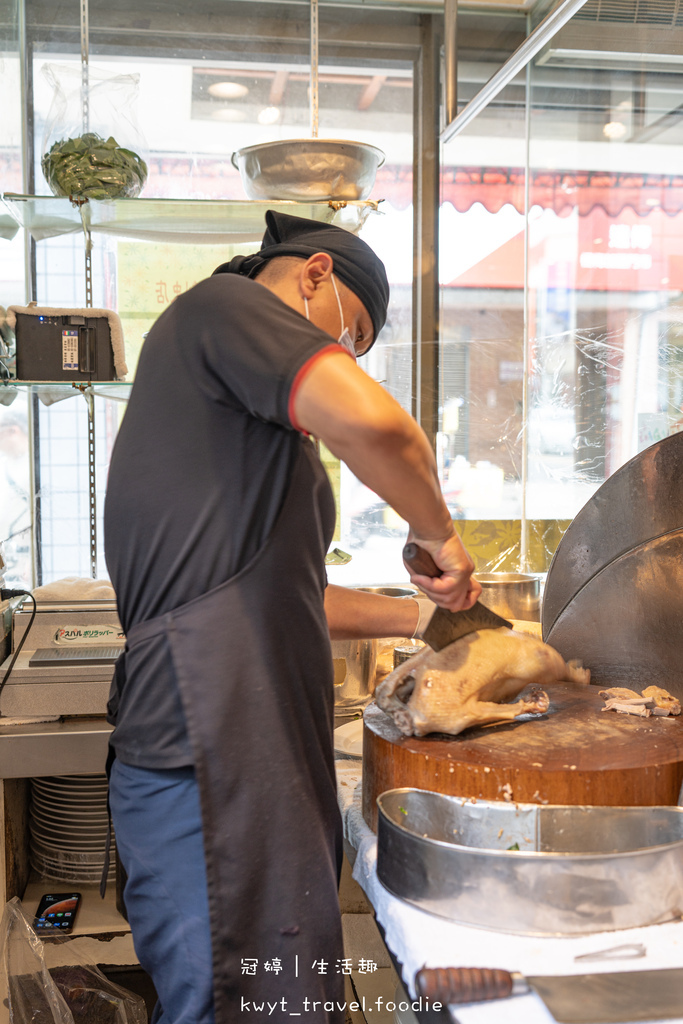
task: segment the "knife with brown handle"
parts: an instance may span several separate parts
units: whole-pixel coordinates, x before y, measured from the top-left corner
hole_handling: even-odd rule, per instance
[[[449,1004],[476,1002],[504,998],[523,992],[528,992],[529,988],[522,976],[502,969],[453,967],[449,968],[423,968],[417,972],[415,981],[418,994],[431,1000]],[[515,981],[520,979],[522,983],[515,988]]]
[[[497,614],[478,601],[469,609],[452,612],[438,606],[422,635],[423,639],[437,652],[456,640],[464,636],[482,629],[494,629],[503,627],[512,628],[512,623]],[[441,572],[431,556],[425,549],[414,543],[407,543],[403,549],[403,558],[405,563],[413,572],[434,578],[440,576]]]
[[[480,968],[422,968],[415,976],[417,994],[448,1006],[506,998],[533,991],[541,998],[555,1020],[561,1024],[629,1024],[647,1021],[680,1020],[683,1015],[683,968],[674,968],[575,975],[543,976],[528,976],[500,969]],[[455,1012],[451,1011],[451,1018],[455,1021]]]

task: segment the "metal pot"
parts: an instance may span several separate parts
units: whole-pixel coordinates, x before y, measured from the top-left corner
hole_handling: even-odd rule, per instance
[[[482,586],[482,594],[479,601],[500,615],[509,619],[539,621],[541,604],[540,589],[540,578],[534,575],[509,572],[500,572],[496,573],[476,573],[476,578]]]
[[[331,643],[334,671],[335,709],[345,708],[349,710],[362,709],[370,700],[373,694],[379,641],[371,639],[364,640],[335,640]]]
[[[368,704],[374,692],[375,679],[379,642],[373,639],[332,641],[332,652],[334,667],[335,709],[360,710]],[[352,589],[398,598],[414,597],[418,590],[409,584],[404,586],[394,585],[360,586]]]

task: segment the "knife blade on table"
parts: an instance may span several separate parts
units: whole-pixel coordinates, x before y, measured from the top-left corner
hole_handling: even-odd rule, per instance
[[[477,601],[470,609],[454,612],[437,607],[422,635],[425,642],[437,652],[464,636],[482,629],[493,629],[503,627],[511,628],[513,624]],[[407,543],[403,549],[403,561],[413,572],[430,577],[440,576],[441,572],[429,553],[418,545],[413,543]]]
[[[418,994],[450,1006],[467,1003],[501,999],[535,991],[559,1024],[636,1024],[636,1022],[683,1018],[683,968],[558,976],[528,976],[499,969],[479,968],[423,968],[416,973],[415,983]]]

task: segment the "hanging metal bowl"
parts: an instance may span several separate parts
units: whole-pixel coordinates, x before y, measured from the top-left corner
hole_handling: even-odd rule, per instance
[[[372,145],[344,140],[309,138],[269,142],[240,149],[232,154],[232,164],[239,170],[245,191],[249,199],[309,202],[332,200],[337,201],[359,201],[367,198],[374,184],[377,171],[384,162],[385,157],[382,151]]]

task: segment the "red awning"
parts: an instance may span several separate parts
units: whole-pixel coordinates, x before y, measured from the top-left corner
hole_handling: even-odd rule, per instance
[[[553,210],[557,215],[567,215],[578,206],[579,216],[586,216],[599,206],[610,216],[617,216],[627,207],[642,217],[658,208],[671,217],[683,211],[683,176],[591,171],[570,172],[532,171],[529,189],[529,205]],[[443,203],[451,203],[458,212],[467,212],[475,203],[479,203],[494,214],[508,203],[523,214],[525,206],[525,171],[520,168],[444,168],[441,180],[441,198]]]

